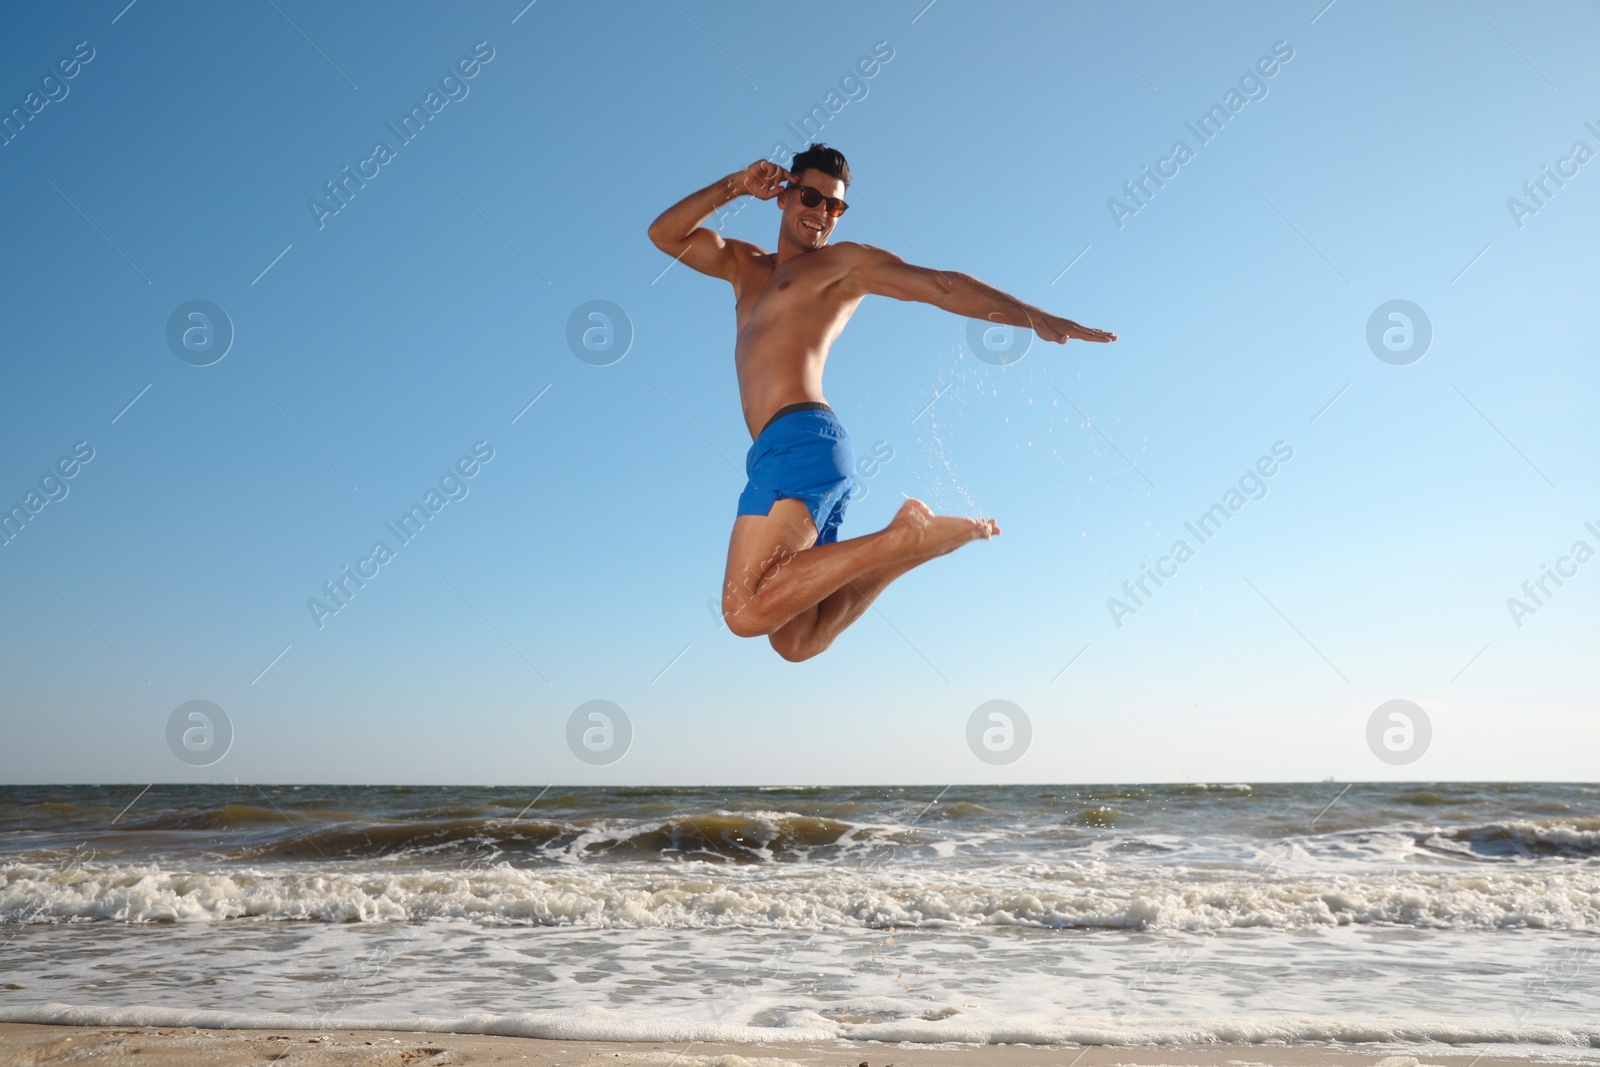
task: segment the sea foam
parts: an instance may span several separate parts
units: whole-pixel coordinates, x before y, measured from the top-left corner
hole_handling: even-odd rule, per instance
[[[90,864],[66,868],[20,863],[0,865],[0,922],[33,924],[96,921],[144,923],[209,922],[245,919],[356,922],[464,919],[486,924],[671,929],[718,928],[837,929],[1014,927],[1201,931],[1248,927],[1295,929],[1356,925],[1388,925],[1429,929],[1530,928],[1581,931],[1600,930],[1600,872],[1588,868],[1285,874],[1268,871],[1160,871],[1091,863],[1075,869],[1042,864],[925,873],[872,871],[843,865],[780,870],[687,863],[603,869],[519,868],[504,863],[470,869],[374,869],[363,866],[168,868],[155,864]]]

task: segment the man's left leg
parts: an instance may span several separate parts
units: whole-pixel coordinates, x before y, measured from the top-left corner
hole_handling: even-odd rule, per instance
[[[786,499],[776,502],[767,516],[741,515],[735,520],[724,583],[723,615],[732,632],[743,637],[770,636],[799,613],[814,612],[818,604],[849,582],[881,566],[903,562],[919,549],[911,532],[892,525],[883,531],[840,542],[818,545],[815,525],[803,501]]]
[[[910,570],[973,540],[987,539],[1001,532],[995,520],[934,515],[923,502],[908,498],[888,527],[877,533],[839,543],[805,548],[771,562],[739,607],[743,626],[735,625],[735,614],[728,614],[729,625],[742,636],[767,635],[775,651],[790,662],[811,658],[828,648],[840,632],[857,620],[888,585]],[[892,537],[896,550],[875,552],[877,559],[854,552]],[[770,621],[750,626],[756,618]]]
[[[851,580],[817,604],[800,612],[768,636],[772,646],[784,659],[796,662],[812,657],[827,649],[838,635],[860,617],[883,590],[896,579],[927,560],[923,558],[913,558],[879,566]]]
[[[775,650],[789,661],[810,658],[829,646],[840,631],[855,621],[890,582],[914,567],[965,543],[1000,532],[994,521],[935,515],[921,502],[908,499],[885,530],[841,542],[834,540],[852,482],[853,455],[843,430],[830,410],[812,410],[780,415],[759,434],[745,463],[751,479],[740,499],[724,580],[723,614],[731,630],[740,636],[768,636]],[[830,511],[819,502],[835,500]]]
[[[890,526],[903,525],[916,530],[915,547],[911,555],[866,569],[850,579],[814,605],[801,610],[768,636],[773,649],[789,661],[805,660],[827,649],[842,631],[858,619],[886,587],[907,572],[970,541],[989,538],[1001,532],[994,519],[968,519],[951,516],[935,516],[923,502],[908,498]]]

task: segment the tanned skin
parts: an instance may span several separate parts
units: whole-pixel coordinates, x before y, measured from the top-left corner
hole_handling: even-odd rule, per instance
[[[658,249],[702,273],[728,281],[735,291],[737,331],[735,359],[744,418],[753,440],[778,408],[801,401],[825,401],[821,382],[829,350],[864,296],[871,294],[929,304],[954,314],[1033,330],[1044,342],[1116,341],[1116,334],[1086,327],[1023,302],[968,275],[918,267],[881,248],[855,242],[828,243],[837,220],[826,215],[825,202],[809,209],[780,183],[793,182],[843,200],[845,183],[815,168],[796,176],[769,161],[759,160],[697,192],[665,211],[648,230]],[[783,498],[764,516],[737,516],[730,539],[722,602],[723,615],[732,632],[743,637],[766,636],[783,659],[800,662],[825,650],[893,580],[917,566],[973,540],[990,538],[1002,532],[994,520],[935,515],[922,502],[909,498],[884,530],[831,544],[816,545],[817,528],[803,501]],[[703,225],[712,214],[742,194],[775,201],[782,211],[776,253],[719,234]]]

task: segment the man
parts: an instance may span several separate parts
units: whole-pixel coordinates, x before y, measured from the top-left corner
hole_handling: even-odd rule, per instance
[[[969,542],[1001,533],[995,520],[934,515],[925,504],[909,498],[886,529],[840,542],[836,536],[852,486],[854,456],[845,431],[823,399],[822,380],[827,354],[863,297],[870,294],[930,304],[955,314],[1033,330],[1043,341],[1115,341],[1116,335],[1062,319],[965,275],[909,265],[888,251],[863,243],[827,243],[846,207],[849,167],[842,153],[819,142],[793,157],[790,171],[762,159],[687,197],[663,213],[648,229],[654,245],[699,272],[729,281],[735,290],[737,331],[735,358],[744,418],[754,441],[746,460],[748,483],[740,497],[727,559],[721,611],[731,630],[742,637],[765,636],[784,659],[798,662],[821,653],[900,574]],[[776,201],[782,211],[776,253],[719,234],[703,225],[712,213],[743,194]]]

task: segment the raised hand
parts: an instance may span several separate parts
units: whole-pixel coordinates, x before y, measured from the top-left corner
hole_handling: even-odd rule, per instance
[[[1044,341],[1063,344],[1072,339],[1100,342],[1109,342],[1118,340],[1116,334],[1108,331],[1085,327],[1073,321],[1056,316],[1046,316],[1043,320],[1033,323],[1034,333]]]
[[[773,199],[781,190],[783,182],[797,180],[790,172],[768,160],[758,160],[747,167],[738,176],[735,183],[738,190],[763,200]]]

